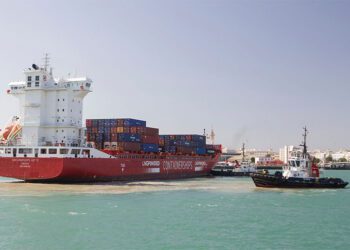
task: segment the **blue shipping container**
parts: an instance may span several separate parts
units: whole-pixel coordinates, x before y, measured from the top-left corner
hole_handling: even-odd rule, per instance
[[[176,153],[176,146],[166,146],[165,148],[164,146],[165,152],[173,153]]]
[[[195,141],[200,142],[204,142],[205,144],[206,138],[206,137],[202,135],[192,135],[192,140]]]
[[[157,144],[142,144],[142,148],[141,146],[143,152],[159,152],[159,145]]]
[[[124,119],[124,126],[127,127],[146,127],[146,121],[139,120],[133,119]]]
[[[125,133],[122,133],[118,134],[118,141],[123,142],[141,142],[141,136],[138,134]]]
[[[201,155],[207,154],[206,153],[206,148],[196,148],[196,154]]]

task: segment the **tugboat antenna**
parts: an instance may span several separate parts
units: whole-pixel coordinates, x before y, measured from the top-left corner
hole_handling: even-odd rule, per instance
[[[308,131],[306,127],[306,126],[302,129],[304,130],[303,137],[303,141],[301,145],[299,145],[303,147],[303,157],[306,158],[307,156],[307,150],[306,139]]]

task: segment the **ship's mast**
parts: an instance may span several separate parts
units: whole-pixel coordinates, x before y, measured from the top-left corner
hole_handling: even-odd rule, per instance
[[[46,53],[45,52],[43,60],[44,62],[44,68],[46,72],[49,66],[50,60],[49,54],[47,53]]]
[[[308,131],[306,127],[306,126],[302,129],[304,130],[303,137],[303,141],[301,145],[299,145],[303,147],[303,158],[307,158],[307,150],[306,139]]]
[[[245,160],[245,143],[243,143],[242,148],[242,162],[246,161]]]

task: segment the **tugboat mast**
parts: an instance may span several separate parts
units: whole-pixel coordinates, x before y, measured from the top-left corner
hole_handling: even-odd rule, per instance
[[[302,129],[304,130],[303,137],[303,141],[301,145],[299,145],[303,147],[303,158],[307,158],[307,150],[306,139],[308,131],[306,127],[306,126]]]

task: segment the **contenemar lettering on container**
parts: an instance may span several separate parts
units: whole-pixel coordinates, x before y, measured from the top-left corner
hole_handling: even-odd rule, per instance
[[[192,161],[164,161],[163,164],[163,168],[166,170],[181,170],[179,169],[186,170],[186,169],[189,170],[193,168],[193,166]]]

